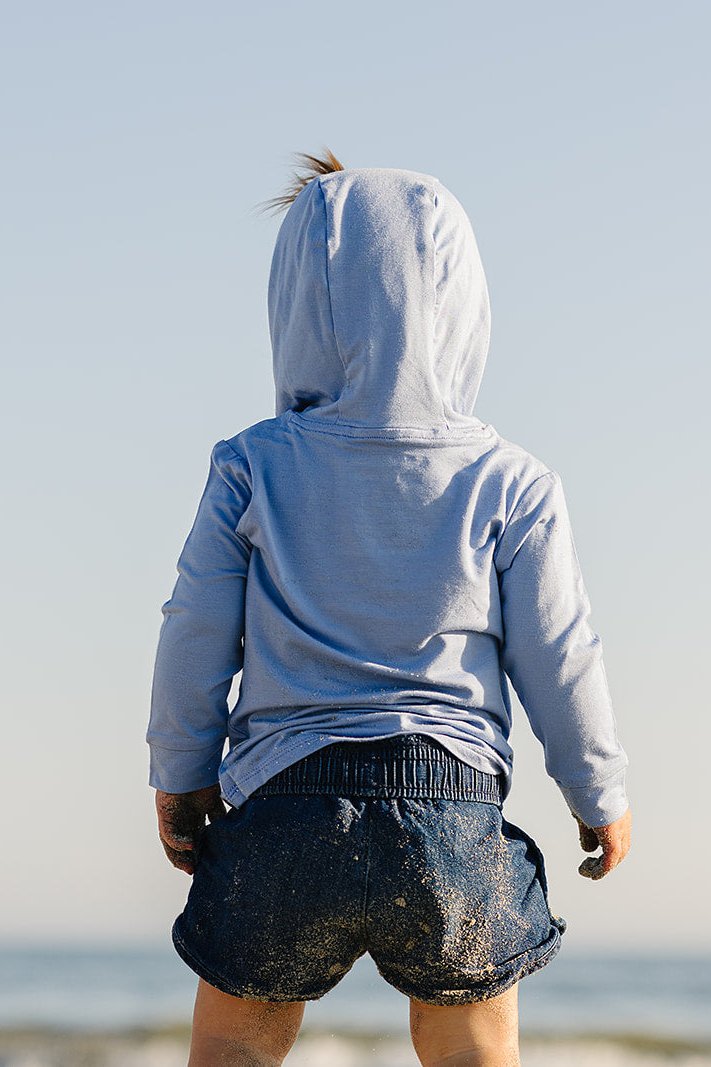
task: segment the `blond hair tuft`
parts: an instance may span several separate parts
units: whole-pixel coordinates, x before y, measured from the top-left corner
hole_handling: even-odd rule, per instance
[[[290,183],[284,193],[263,202],[260,206],[262,211],[270,211],[274,214],[289,208],[301,191],[316,177],[344,170],[344,166],[328,148],[324,149],[321,157],[302,152],[294,153],[295,159],[300,166],[305,169],[305,173],[294,172]]]

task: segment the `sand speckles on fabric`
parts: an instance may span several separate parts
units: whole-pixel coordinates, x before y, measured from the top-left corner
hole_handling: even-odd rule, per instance
[[[457,1004],[494,997],[557,953],[564,924],[549,912],[542,857],[533,839],[504,819],[497,804],[429,798],[274,795],[256,797],[206,829],[201,839],[195,877],[186,906],[172,928],[176,949],[196,972],[218,987],[235,995],[277,1001],[318,999],[342,979],[358,958],[368,951],[382,976],[402,993],[433,1004]]]

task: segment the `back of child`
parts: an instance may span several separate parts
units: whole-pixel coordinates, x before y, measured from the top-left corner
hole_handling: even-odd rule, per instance
[[[582,848],[604,852],[580,871],[601,878],[623,858],[629,846],[629,809],[625,791],[626,754],[619,743],[599,637],[594,631],[559,474],[473,414],[489,347],[489,296],[471,224],[459,201],[432,175],[386,168],[344,169],[329,152],[282,202],[289,207],[275,243],[268,298],[276,397],[276,414],[213,446],[206,486],[178,564],[178,581],[163,609],[147,738],[164,848],[173,863],[194,876],[185,908],[172,927],[175,949],[200,978],[190,1064],[219,1062],[280,1064],[296,1037],[304,1002],[324,996],[367,951],[385,980],[411,998],[412,1041],[422,1064],[517,1064],[516,983],[555,957],[566,922],[550,912],[543,855],[533,838],[502,815],[512,773],[510,681],[545,752],[546,768],[579,823]],[[229,686],[242,671],[238,700],[228,709]],[[283,1006],[270,1028],[257,1013]]]

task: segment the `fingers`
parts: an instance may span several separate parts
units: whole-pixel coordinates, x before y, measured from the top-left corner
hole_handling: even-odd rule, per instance
[[[159,838],[167,857],[173,866],[189,874],[194,874],[194,842],[192,837],[179,834],[174,831],[167,819],[159,820]]]
[[[188,835],[177,833],[168,819],[159,821],[159,838],[169,847],[176,851],[192,851],[194,848],[195,834]]]
[[[601,859],[601,873],[600,878],[609,873],[622,862],[625,854],[618,843],[612,843],[603,847],[603,853]]]
[[[175,851],[191,851],[194,847],[195,841],[200,827],[204,822],[204,816],[190,811],[164,811],[159,813],[159,835],[162,841]]]
[[[587,851],[586,843],[590,840],[589,834],[594,833],[596,840],[596,845],[602,846],[602,855],[595,857],[588,857],[577,869],[582,876],[595,880],[603,878],[618,866],[626,856],[631,846],[631,813],[629,807],[624,815],[613,823],[599,827],[586,827],[576,815],[580,829],[581,846]]]
[[[185,851],[193,849],[198,830],[204,824],[204,812],[194,805],[191,794],[175,794],[157,793],[156,800],[160,838],[169,847],[175,851]]]
[[[602,847],[601,868],[601,877],[607,874],[620,864],[626,856],[630,847],[630,820],[625,817],[608,826],[597,828],[598,838]]]
[[[595,857],[587,857],[578,868],[580,874],[585,877],[595,880],[599,880],[613,870],[624,858],[624,854],[617,847],[609,847],[604,849],[602,855]]]
[[[580,845],[584,852],[593,852],[598,848],[599,842],[596,834],[593,828],[589,827],[577,816],[575,817],[578,824]]]
[[[578,868],[579,873],[584,877],[596,880],[602,877],[603,873],[601,867],[601,857],[588,857],[582,862]]]
[[[194,874],[195,864],[194,852],[198,837],[205,826],[205,816],[212,823],[225,816],[227,810],[220,796],[219,785],[183,794],[171,794],[156,790],[156,803],[159,837],[166,855],[173,866],[190,874]]]
[[[194,860],[192,851],[178,850],[172,847],[161,837],[160,839],[167,857],[173,866],[182,871],[190,875],[194,874]]]

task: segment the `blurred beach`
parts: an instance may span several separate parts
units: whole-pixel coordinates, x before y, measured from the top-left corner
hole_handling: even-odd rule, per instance
[[[185,1067],[196,978],[171,949],[125,949],[37,948],[5,946],[0,957],[0,1067]],[[673,1064],[679,1067],[711,1067],[711,957],[585,956],[563,953],[547,967],[520,982],[522,1063],[528,1067],[650,1067]],[[408,1034],[408,999],[383,981],[369,956],[363,956],[335,989],[318,1001],[307,1002],[300,1038],[284,1062],[291,1067],[418,1067]]]

